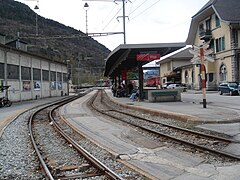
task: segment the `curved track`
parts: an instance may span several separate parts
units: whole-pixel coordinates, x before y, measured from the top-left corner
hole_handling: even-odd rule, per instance
[[[58,125],[54,119],[54,118],[53,114],[54,110],[67,103],[79,97],[74,97],[72,98],[66,99],[63,101],[55,103],[53,103],[47,106],[45,106],[33,113],[29,119],[29,130],[32,142],[33,145],[38,157],[42,167],[48,179],[68,179],[101,176],[105,176],[105,178],[112,179],[123,179],[115,173],[110,169],[102,163],[99,161],[89,153],[64,132]],[[37,116],[41,116],[46,115],[40,119],[45,119],[45,120],[50,121],[50,125],[54,125],[54,126],[57,130],[66,140],[71,146],[69,147],[74,147],[77,152],[83,156],[88,163],[87,167],[88,169],[83,172],[69,175],[68,176],[67,171],[64,175],[62,171],[61,174],[62,175],[58,175],[56,171],[55,172],[49,163],[49,162],[50,161],[46,162],[47,157],[46,152],[43,152],[43,147],[39,146],[39,142],[36,142],[36,135],[37,137],[39,132],[37,132],[33,131],[37,128],[33,128],[34,126],[35,121],[39,120]],[[47,115],[46,110],[48,113],[49,119],[45,116]],[[92,167],[89,168],[90,164]],[[89,174],[89,170],[90,168],[90,172]],[[42,155],[45,154],[44,156]]]
[[[105,102],[103,99],[103,91],[99,91],[92,100],[91,103],[93,108],[100,113],[111,117],[118,120],[123,121],[134,126],[143,130],[159,136],[164,137],[173,141],[193,147],[207,153],[210,152],[218,156],[229,158],[232,160],[240,160],[239,156],[221,151],[222,148],[226,146],[230,143],[235,142],[236,144],[236,141],[226,138],[216,136],[183,128],[147,119],[143,117],[137,116],[134,114],[126,112],[123,110],[116,110],[120,108],[118,107],[109,106],[110,103]],[[104,96],[105,99],[108,96]]]

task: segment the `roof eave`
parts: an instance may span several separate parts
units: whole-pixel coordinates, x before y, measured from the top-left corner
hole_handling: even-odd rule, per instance
[[[209,6],[209,7],[205,9],[199,13],[193,16],[192,19],[189,30],[189,32],[186,42],[187,45],[192,45],[194,44],[194,40],[197,33],[198,28],[198,24],[205,19],[214,13],[215,13],[215,11],[213,7],[214,6]]]

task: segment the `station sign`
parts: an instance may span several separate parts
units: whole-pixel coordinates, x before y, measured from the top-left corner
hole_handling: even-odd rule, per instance
[[[159,60],[160,58],[160,54],[137,54],[136,60],[139,61],[146,61]]]

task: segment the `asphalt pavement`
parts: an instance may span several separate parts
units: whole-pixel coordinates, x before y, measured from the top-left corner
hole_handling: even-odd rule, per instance
[[[229,123],[240,122],[240,109],[236,109],[240,106],[240,96],[230,96],[232,97],[225,96],[225,97],[218,95],[217,91],[208,92],[207,97],[207,107],[203,108],[201,91],[193,91],[183,92],[181,95],[181,102],[154,102],[154,103],[146,101],[133,101],[129,98],[123,97],[120,98],[114,97],[109,89],[106,89],[107,94],[111,100],[128,108],[132,108],[145,110],[157,113],[162,116],[184,121],[189,121],[199,123]],[[229,98],[235,99],[239,99],[234,106],[227,106]],[[217,100],[219,98],[227,98],[226,102]]]

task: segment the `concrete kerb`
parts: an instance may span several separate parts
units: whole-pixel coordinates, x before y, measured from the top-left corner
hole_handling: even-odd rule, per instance
[[[190,115],[180,113],[172,112],[168,111],[160,110],[151,109],[146,107],[142,107],[130,105],[125,104],[113,99],[114,98],[110,97],[108,93],[106,93],[110,100],[114,103],[125,108],[128,108],[133,110],[137,110],[141,111],[145,113],[151,113],[151,114],[160,116],[164,118],[166,118],[178,120],[186,122],[188,122],[190,121],[194,123],[202,123],[203,121],[198,118],[198,117]]]

